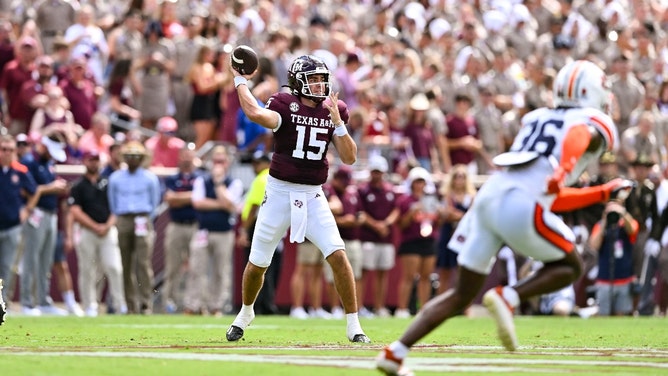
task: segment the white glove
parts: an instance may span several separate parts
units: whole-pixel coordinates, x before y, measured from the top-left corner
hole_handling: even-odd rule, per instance
[[[661,246],[659,242],[653,239],[648,239],[645,244],[644,251],[647,256],[653,257],[657,257],[659,254],[661,250]]]

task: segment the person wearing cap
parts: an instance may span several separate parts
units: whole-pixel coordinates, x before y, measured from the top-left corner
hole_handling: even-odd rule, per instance
[[[32,143],[29,137],[25,133],[21,133],[16,136],[15,142],[16,140],[16,152],[17,160],[23,160],[23,158],[27,158],[32,159],[32,153],[31,151]]]
[[[264,199],[267,180],[271,159],[269,155],[261,151],[257,151],[253,155],[251,163],[255,173],[255,177],[252,182],[246,195],[241,213],[241,230],[238,236],[238,243],[245,248],[246,253],[250,253],[250,239],[252,239],[257,218],[257,213]],[[283,250],[283,242],[279,242],[276,251],[273,256],[271,263],[265,274],[265,282],[260,290],[256,302],[255,307],[257,314],[278,314],[279,312],[275,302],[275,295],[279,280],[282,262]]]
[[[436,142],[432,124],[428,120],[427,115],[427,111],[431,108],[431,104],[424,93],[417,93],[411,99],[409,103],[409,110],[408,120],[404,130],[404,136],[410,140],[410,144],[413,156],[418,161],[419,165],[428,171],[440,171],[439,164],[440,159],[438,155]]]
[[[14,137],[10,135],[0,135],[0,192],[3,192],[0,196],[0,281],[4,281],[5,286],[0,297],[4,302],[9,302],[10,294],[8,287],[12,285],[12,268],[17,254],[17,250],[21,235],[22,224],[27,218],[29,213],[25,206],[22,193],[31,195],[36,192],[37,186],[32,176],[26,167],[16,161],[14,154],[16,150],[16,143]],[[34,309],[27,312],[35,314],[41,313]]]
[[[196,157],[193,144],[184,145],[178,152],[178,172],[165,178],[165,191],[163,195],[163,201],[168,204],[169,221],[165,233],[164,249],[165,257],[164,283],[161,292],[163,302],[166,313],[175,313],[183,308],[184,290],[181,286],[186,282],[190,242],[197,229],[197,215],[192,203],[192,192],[195,179],[201,174],[195,168],[194,161]]]
[[[20,101],[20,96],[22,85],[30,80],[35,69],[35,60],[38,55],[38,50],[37,41],[33,38],[29,36],[24,36],[16,43],[20,46],[16,51],[16,55],[15,59],[7,63],[3,69],[0,79],[0,90],[2,97],[2,112],[4,124],[8,127],[10,134],[27,133],[28,129],[30,110],[24,103]]]
[[[397,196],[394,191],[394,185],[388,181],[387,176],[389,169],[387,160],[379,155],[370,156],[367,168],[371,174],[368,181],[360,185],[359,192],[363,220],[360,230],[360,238],[362,242],[362,259],[363,265],[362,278],[358,285],[358,289],[365,292],[369,283],[373,299],[373,314],[380,317],[388,317],[390,313],[386,306],[389,280],[389,272],[395,265],[395,256],[396,250],[393,242],[396,229],[394,225],[399,215],[399,210],[396,204]]]
[[[398,255],[402,270],[398,286],[398,299],[395,317],[404,318],[410,317],[409,304],[410,296],[416,275],[419,275],[417,290],[417,301],[423,306],[431,297],[431,282],[430,275],[434,271],[436,262],[436,238],[441,221],[444,219],[445,211],[436,198],[427,188],[433,181],[431,174],[426,169],[419,167],[414,167],[409,171],[406,183],[409,189],[405,194],[398,198],[396,204],[399,210],[399,216],[397,222],[400,232]]]
[[[190,314],[208,312],[216,316],[232,313],[233,307],[233,256],[235,237],[235,226],[237,219],[237,207],[241,203],[243,192],[243,184],[239,179],[230,177],[230,156],[224,146],[218,145],[212,150],[207,173],[196,178],[193,186],[192,203],[198,217],[198,228],[190,244],[189,271],[186,287],[186,295],[184,301],[186,312]],[[210,267],[213,273],[207,273]]]
[[[84,56],[75,56],[70,59],[66,76],[59,81],[59,85],[62,89],[69,103],[76,104],[70,108],[72,112],[75,124],[78,124],[86,130],[90,128],[91,120],[93,115],[98,109],[98,99],[104,90],[93,80],[92,76],[88,75],[87,60]]]
[[[160,184],[157,175],[141,166],[147,156],[146,150],[142,143],[137,141],[130,141],[122,147],[121,152],[127,166],[112,173],[109,179],[108,195],[111,212],[117,217],[117,224],[119,244],[123,266],[123,281],[128,313],[153,314],[153,271],[151,261],[151,257],[153,250],[153,222],[161,197]]]
[[[471,97],[464,92],[460,92],[455,97],[455,109],[453,113],[446,115],[446,121],[448,125],[448,130],[446,137],[452,165],[461,164],[468,165],[471,172],[477,172],[477,166],[476,157],[483,152],[483,147],[482,142],[479,138],[479,133],[478,126],[471,112],[471,108],[473,104]]]
[[[174,168],[179,166],[179,151],[183,149],[186,145],[185,141],[177,137],[178,124],[174,118],[166,116],[157,120],[156,128],[157,134],[147,139],[144,143],[147,149],[151,151],[151,166],[169,167]]]
[[[70,216],[77,226],[68,225],[66,229],[66,243],[75,246],[78,264],[78,286],[85,315],[89,317],[96,317],[98,313],[97,282],[100,278],[97,271],[101,269],[107,279],[109,291],[113,302],[115,311],[121,313],[127,313],[123,283],[123,266],[118,241],[118,232],[116,226],[116,216],[111,213],[107,194],[109,178],[100,176],[100,154],[94,150],[90,150],[83,153],[82,161],[86,169],[84,175],[74,183],[71,189],[68,200]]]
[[[360,237],[360,227],[365,219],[357,187],[353,180],[352,169],[342,164],[334,173],[328,184],[323,185],[323,191],[328,200],[338,228],[345,245],[345,251],[352,267],[356,285],[357,299],[359,303],[359,315],[363,317],[370,317],[374,315],[363,305],[362,295],[363,291],[359,288],[363,270],[362,259],[362,253]],[[335,289],[333,273],[329,266],[325,264],[324,274],[330,301],[332,317],[341,319],[345,316],[340,304],[340,299]]]
[[[53,301],[49,294],[49,279],[54,261],[58,231],[57,224],[58,196],[65,194],[67,190],[67,182],[54,174],[54,163],[66,161],[65,145],[58,140],[43,135],[36,144],[33,151],[33,159],[24,158],[21,162],[27,167],[38,185],[35,195],[27,202],[26,207],[30,215],[24,226],[24,250],[22,258],[23,267],[20,280],[20,300],[24,313],[33,314],[36,308],[42,314],[66,315],[67,312],[53,305]]]
[[[19,96],[20,100],[28,105],[30,112],[29,118],[31,122],[36,110],[45,107],[48,102],[47,90],[54,86],[52,80],[54,76],[53,59],[48,55],[41,55],[35,60],[36,70],[36,75],[22,85]],[[69,109],[69,102],[64,99],[63,106]]]

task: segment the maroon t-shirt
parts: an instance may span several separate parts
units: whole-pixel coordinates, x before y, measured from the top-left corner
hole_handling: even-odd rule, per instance
[[[363,211],[372,218],[378,220],[385,220],[396,207],[397,197],[394,192],[392,184],[385,182],[381,187],[376,187],[366,184],[359,188],[359,195],[361,199],[361,206]],[[392,231],[385,237],[381,237],[378,233],[366,226],[362,226],[360,233],[360,237],[362,241],[366,241],[380,243],[391,243],[393,239]]]
[[[94,92],[95,86],[93,82],[85,79],[81,81],[80,86],[67,79],[59,83],[66,97],[69,101],[71,105],[71,112],[76,123],[80,125],[86,130],[90,128],[92,115],[97,111],[97,99]]]
[[[433,231],[426,237],[421,235],[420,231],[422,219],[426,219],[428,215],[421,211],[417,211],[410,224],[405,228],[401,230],[401,243],[411,241],[430,238],[435,238],[438,231]],[[410,194],[406,194],[398,198],[397,203],[397,207],[399,208],[401,216],[405,215],[410,209],[412,205],[418,201],[418,199]]]
[[[329,184],[325,184],[323,187],[323,191],[328,198],[335,194],[341,202],[342,206],[342,213],[334,217],[353,214],[354,215],[362,210],[360,198],[357,189],[354,185],[349,186],[342,192],[338,192]],[[360,240],[360,226],[354,226],[352,227],[339,227],[340,236],[345,240]]]
[[[470,116],[465,119],[449,114],[446,118],[448,129],[447,138],[452,139],[458,139],[470,135],[478,138],[478,130],[477,125],[473,117]],[[468,164],[475,159],[475,152],[463,149],[452,150],[451,148],[450,153],[451,161],[452,165],[459,164]]]
[[[315,108],[309,107],[301,103],[298,97],[289,93],[277,93],[270,98],[265,107],[279,113],[281,117],[281,124],[278,130],[274,132],[274,150],[269,173],[274,178],[292,183],[312,185],[321,185],[327,180],[328,170],[327,151],[333,136],[334,126],[331,121],[329,111],[320,103]],[[346,104],[339,99],[338,105],[342,120],[347,123],[349,116]]]
[[[15,59],[6,64],[3,70],[0,82],[0,87],[7,92],[8,111],[11,118],[26,121],[28,121],[30,116],[30,111],[26,103],[22,102],[20,99],[20,92],[23,84],[32,78],[33,64],[26,68],[20,65],[18,60]]]

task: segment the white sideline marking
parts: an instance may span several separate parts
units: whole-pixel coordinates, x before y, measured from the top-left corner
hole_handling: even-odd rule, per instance
[[[241,362],[254,363],[269,363],[364,369],[373,369],[375,365],[372,359],[359,357],[311,356],[278,355],[224,354],[141,352],[37,352],[30,351],[26,352],[10,352],[6,355],[41,356],[99,357],[114,358],[142,358],[207,361]],[[531,367],[532,365],[573,366],[627,366],[660,369],[668,369],[668,363],[628,361],[568,360],[502,358],[498,359],[482,358],[428,358],[408,357],[406,361],[406,366],[415,371],[445,372],[449,371],[494,372],[524,372],[533,373],[542,372],[555,373],[561,370]]]

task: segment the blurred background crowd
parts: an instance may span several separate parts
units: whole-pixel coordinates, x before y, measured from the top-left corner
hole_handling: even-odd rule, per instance
[[[168,311],[230,313],[233,302],[231,282],[213,272],[211,306],[207,308],[203,298],[189,303],[170,290],[186,284],[190,251],[211,244],[228,248],[243,247],[246,241],[213,241],[204,235],[232,231],[238,239],[245,228],[203,229],[198,212],[209,210],[206,204],[195,205],[190,213],[173,212],[192,205],[191,191],[198,173],[229,176],[240,181],[231,207],[215,208],[237,218],[252,180],[263,170],[253,167],[271,152],[271,133],[248,120],[241,111],[227,62],[233,46],[247,44],[260,54],[259,68],[250,85],[254,94],[262,103],[287,84],[287,71],[293,58],[307,53],[321,57],[331,69],[333,86],[350,111],[349,130],[359,145],[359,163],[337,175],[361,202],[375,195],[368,190],[375,185],[399,211],[371,215],[368,208],[353,206],[354,226],[376,232],[365,240],[362,229],[348,234],[368,244],[385,243],[398,247],[413,236],[433,239],[435,254],[397,256],[397,262],[366,262],[358,283],[365,287],[360,296],[371,314],[387,315],[391,306],[402,317],[428,298],[429,291],[447,286],[457,262],[445,245],[448,236],[474,198],[476,186],[496,170],[491,158],[509,148],[525,112],[552,104],[552,81],[560,68],[573,59],[590,59],[607,72],[614,96],[610,111],[621,135],[619,153],[606,155],[582,180],[581,184],[602,184],[620,174],[636,180],[638,186],[624,204],[639,228],[625,241],[589,242],[603,216],[619,208],[595,208],[577,213],[565,213],[578,231],[582,251],[591,273],[566,293],[570,314],[601,300],[587,286],[629,286],[616,302],[631,300],[631,304],[610,305],[609,314],[656,313],[665,314],[668,297],[665,243],[668,159],[668,2],[664,0],[424,0],[420,1],[248,0],[131,0],[54,0],[32,1],[0,0],[0,81],[2,129],[17,146],[16,161],[43,152],[66,174],[78,170],[65,168],[97,160],[108,176],[139,154],[140,168],[157,175],[161,184],[160,203],[139,212],[111,205],[111,214],[149,217],[148,232],[157,234],[140,257],[151,258],[152,248],[160,246],[165,265],[156,283],[152,270],[136,276],[154,287],[166,283],[169,294],[162,294],[162,308]],[[181,251],[162,249],[164,233],[156,220],[164,212],[168,222],[187,227]],[[501,278],[520,278],[534,267],[530,260],[519,260],[509,251],[500,253]],[[151,313],[153,301],[144,295],[134,304],[119,304],[120,292],[116,287],[114,310]],[[65,240],[87,222],[64,214],[58,223]],[[393,201],[410,195],[432,197],[417,209]],[[129,267],[135,245],[120,242],[123,267]],[[318,278],[318,268],[298,268],[297,278]],[[71,197],[70,186],[42,193]],[[308,301],[323,316],[317,291]],[[304,281],[292,281],[293,295],[302,292]],[[12,260],[15,272],[21,273],[22,256]],[[552,313],[536,304],[526,312]],[[221,260],[220,265],[233,262],[231,250]],[[88,296],[84,313],[96,312]],[[55,173],[50,180],[35,182],[39,186],[58,181]],[[138,283],[125,272],[124,285]],[[299,298],[292,297],[294,308],[304,307]],[[333,183],[340,167],[332,163]],[[196,258],[205,275],[207,262]],[[61,293],[72,291],[63,279]],[[622,243],[610,254],[605,247]],[[338,199],[351,199],[339,191]],[[70,313],[80,313],[72,303]]]

